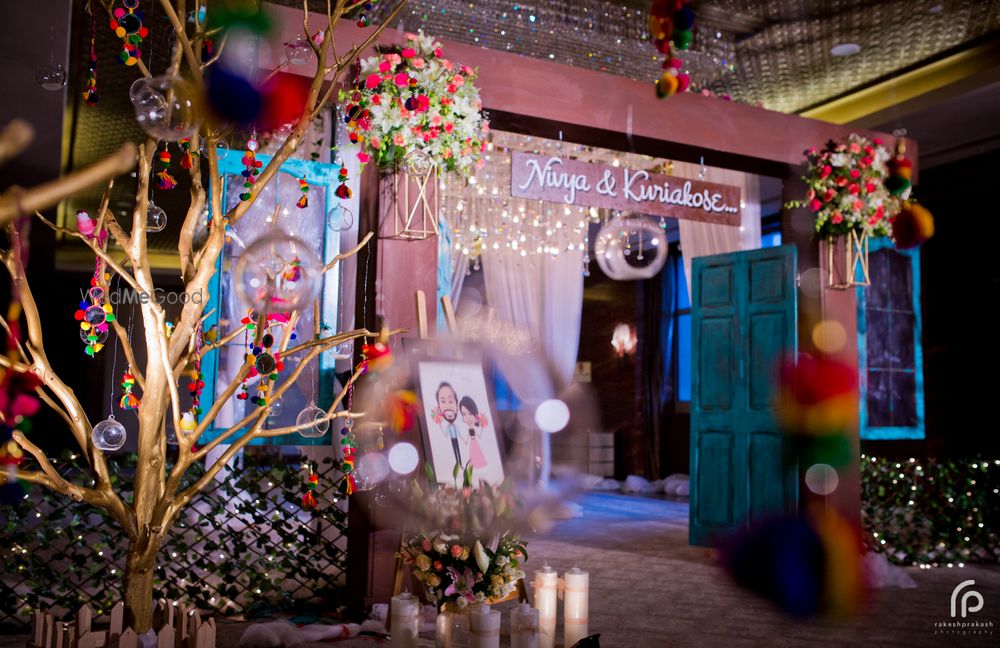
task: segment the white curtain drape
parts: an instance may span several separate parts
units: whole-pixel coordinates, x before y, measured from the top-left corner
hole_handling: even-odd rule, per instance
[[[487,302],[494,309],[498,319],[530,333],[532,337],[545,352],[559,377],[567,384],[573,376],[578,353],[583,293],[582,252],[578,250],[562,253],[558,256],[538,255],[520,256],[515,250],[493,250],[483,255],[482,264]]]
[[[679,234],[689,299],[691,295],[691,276],[692,258],[759,248],[761,243],[760,222],[760,180],[758,176],[730,170],[709,167],[704,169],[703,180],[724,185],[739,186],[741,190],[741,225],[737,227],[682,219],[678,219]],[[675,176],[686,178],[698,178],[701,168],[695,164],[675,162],[673,170]]]

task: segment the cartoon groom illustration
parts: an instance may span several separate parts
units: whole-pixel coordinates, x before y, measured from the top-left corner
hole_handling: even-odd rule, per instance
[[[447,382],[442,382],[439,386],[436,393],[437,407],[442,418],[441,425],[442,431],[451,442],[456,462],[460,465],[464,465],[461,457],[459,441],[459,430],[455,422],[458,417],[458,401],[457,394],[453,387]]]

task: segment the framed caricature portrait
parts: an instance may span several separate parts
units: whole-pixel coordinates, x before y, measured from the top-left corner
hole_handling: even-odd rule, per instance
[[[498,486],[505,478],[501,437],[492,392],[488,387],[482,365],[479,361],[456,358],[422,357],[418,353],[412,360],[421,406],[420,419],[424,443],[425,460],[432,465],[439,483],[454,484],[454,469],[457,462],[464,468],[471,465],[474,487],[483,482]]]

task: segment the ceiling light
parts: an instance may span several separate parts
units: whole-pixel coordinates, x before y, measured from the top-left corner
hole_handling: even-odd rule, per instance
[[[833,56],[843,57],[855,55],[861,51],[861,45],[854,43],[841,43],[832,47],[830,51]]]

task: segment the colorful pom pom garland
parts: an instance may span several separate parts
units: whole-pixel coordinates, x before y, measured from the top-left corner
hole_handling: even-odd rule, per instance
[[[148,28],[143,25],[142,14],[138,9],[139,0],[122,0],[122,6],[113,10],[110,22],[110,28],[123,42],[122,50],[119,55],[120,62],[128,66],[134,66],[141,57],[140,44],[149,34]]]
[[[675,56],[676,52],[688,49],[693,41],[694,12],[688,0],[654,0],[650,9],[648,21],[649,33],[658,51],[665,56],[662,73],[655,83],[655,90],[658,98],[663,98],[688,90],[691,84],[689,75],[681,71],[683,62]]]

